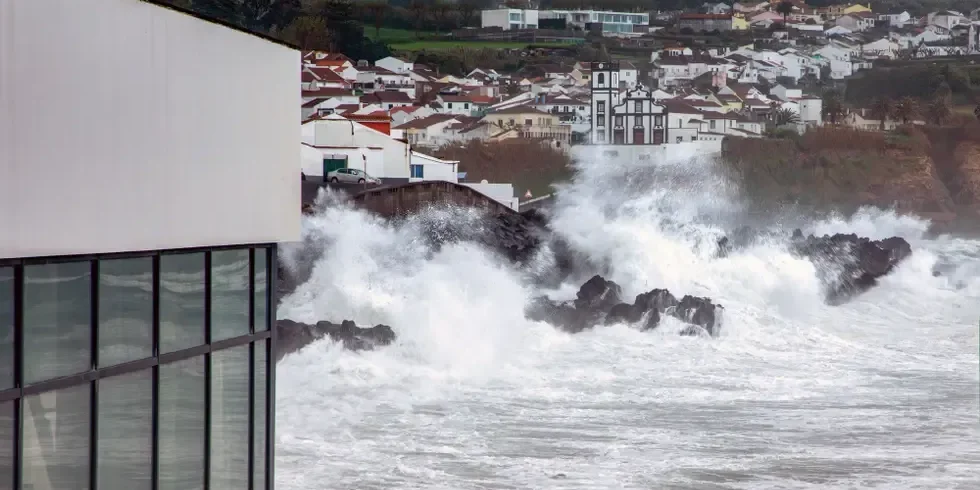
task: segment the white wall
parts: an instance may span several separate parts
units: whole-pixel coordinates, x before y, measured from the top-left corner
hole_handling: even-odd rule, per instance
[[[301,111],[299,51],[138,0],[1,0],[0,5],[0,249],[0,257],[90,253],[297,240],[299,236],[300,183],[297,170],[300,165],[299,130]]]
[[[315,146],[383,147],[383,169],[374,177],[385,178],[409,178],[409,149],[407,144],[394,139],[390,136],[344,118],[340,116],[331,115],[324,119],[312,121],[304,124],[302,130],[303,142]]]
[[[412,151],[410,165],[423,165],[423,178],[410,178],[409,182],[430,181],[446,181],[455,183],[458,182],[458,164],[455,162],[449,162],[427,155],[418,152]]]
[[[471,188],[492,199],[514,210],[519,210],[519,198],[514,196],[514,189],[512,184],[506,183],[484,183],[464,183],[460,184]]]
[[[347,167],[365,171],[369,176],[378,178],[383,177],[384,165],[384,148],[361,147],[357,148],[345,147],[313,147],[302,144],[304,156],[302,170],[307,177],[323,177],[323,159],[329,155],[347,156]]]

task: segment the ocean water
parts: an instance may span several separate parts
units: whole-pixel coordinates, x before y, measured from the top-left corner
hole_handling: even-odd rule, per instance
[[[420,229],[448,221],[466,222],[473,213],[436,211],[395,227],[335,202],[304,223],[307,238],[324,252],[307,282],[281,303],[277,317],[303,321],[355,319],[359,324],[388,323],[400,336],[395,344],[372,352],[352,353],[325,339],[287,357],[278,365],[276,482],[279,489],[814,489],[821,488],[980,489],[980,420],[978,348],[980,325],[980,242],[950,237],[924,238],[928,223],[883,210],[866,209],[848,218],[807,219],[788,210],[758,225],[817,233],[854,232],[877,239],[899,234],[912,242],[914,254],[872,290],[839,307],[823,303],[817,264],[791,256],[779,240],[764,241],[720,259],[713,255],[716,238],[749,219],[739,190],[718,175],[711,162],[678,155],[663,161],[626,163],[599,161],[581,165],[577,179],[560,192],[553,222],[561,236],[623,286],[626,298],[656,287],[709,297],[726,307],[722,335],[713,339],[680,337],[681,324],[669,318],[655,331],[644,333],[619,324],[571,336],[522,316],[526,299],[545,292],[557,298],[571,298],[584,278],[544,292],[533,284],[539,267],[513,268],[472,243],[447,244],[435,250],[421,239]],[[295,251],[285,247],[283,260],[290,261]]]

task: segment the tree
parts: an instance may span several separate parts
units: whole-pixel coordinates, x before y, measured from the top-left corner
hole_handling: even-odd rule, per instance
[[[787,108],[778,108],[770,115],[774,125],[779,126],[797,124],[800,122],[800,118],[797,112]]]
[[[275,28],[283,28],[293,21],[301,12],[302,6],[299,0],[193,0],[194,9],[205,15],[238,25],[248,30],[260,32],[268,32]]]
[[[895,106],[894,111],[895,117],[901,120],[903,124],[907,124],[911,120],[918,115],[919,111],[918,105],[915,99],[906,96],[899,100]]]
[[[846,111],[845,111],[840,94],[835,91],[829,91],[823,96],[822,107],[822,116],[832,124],[837,124],[844,116]]]
[[[304,50],[313,50],[334,51],[333,41],[325,19],[319,16],[305,15],[297,18],[281,32],[281,37],[295,44]]]
[[[457,7],[460,17],[460,23],[462,27],[467,27],[473,24],[476,16],[476,12],[480,10],[480,0],[459,0]]]
[[[425,0],[413,0],[409,5],[409,11],[411,12],[414,22],[416,37],[420,37],[420,31],[422,30],[423,24],[428,13],[428,6]]]
[[[952,111],[948,99],[937,97],[930,101],[925,110],[927,119],[934,124],[942,126],[948,121],[952,115]]]
[[[450,14],[453,10],[453,6],[443,0],[436,0],[430,8],[430,13],[432,14],[437,33],[443,25],[448,24],[448,19]]]
[[[874,119],[880,120],[879,130],[884,131],[887,120],[894,114],[894,107],[891,100],[885,97],[881,97],[873,100],[870,109],[870,113]]]
[[[372,0],[366,4],[365,7],[371,14],[371,16],[375,30],[375,37],[380,39],[380,30],[383,25],[384,18],[390,7],[389,6],[387,0]]]
[[[776,12],[783,16],[783,25],[788,27],[788,17],[793,11],[794,5],[788,1],[784,1],[779,3],[776,7]]]

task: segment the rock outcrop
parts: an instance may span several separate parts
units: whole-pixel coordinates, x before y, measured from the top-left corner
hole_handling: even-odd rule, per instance
[[[790,251],[797,255],[814,261],[821,271],[826,287],[826,296],[829,304],[840,304],[876,285],[879,279],[892,271],[902,261],[911,255],[911,245],[902,237],[892,237],[881,240],[873,240],[853,234],[839,234],[819,236],[804,236],[801,230],[796,229],[789,240]],[[738,228],[731,238],[725,237],[718,240],[718,256],[726,256],[736,249],[747,246],[765,236],[774,236],[769,232],[759,232],[746,227]]]
[[[277,360],[281,360],[287,354],[295,352],[317,340],[328,337],[338,342],[342,342],[344,347],[351,350],[371,350],[378,346],[390,345],[396,338],[394,331],[388,325],[378,325],[368,328],[359,327],[352,321],[346,320],[339,324],[323,321],[311,325],[288,320],[278,320],[276,325],[277,331]]]
[[[620,323],[629,323],[643,330],[651,330],[658,327],[663,316],[668,315],[691,324],[680,333],[684,335],[700,335],[715,336],[720,332],[722,306],[714,304],[707,298],[686,295],[679,301],[667,289],[656,289],[636,296],[632,303],[624,303],[621,297],[623,289],[617,284],[597,275],[587,281],[579,290],[575,300],[567,302],[554,301],[546,297],[535,298],[526,308],[526,317],[536,321],[543,321],[570,333],[577,333],[598,325]]]
[[[824,271],[828,273],[825,279],[827,286],[827,301],[831,304],[840,304],[876,285],[879,279],[892,271],[902,261],[911,255],[911,246],[904,238],[894,237],[881,240],[872,240],[852,234],[836,234],[819,237],[811,235],[804,238],[795,238],[791,243],[791,250],[800,255],[809,258],[824,267]]]

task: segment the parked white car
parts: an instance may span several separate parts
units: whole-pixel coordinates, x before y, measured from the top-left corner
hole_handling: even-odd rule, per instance
[[[334,183],[358,183],[379,184],[381,183],[379,179],[372,177],[362,170],[349,168],[342,168],[328,173],[327,180]]]

